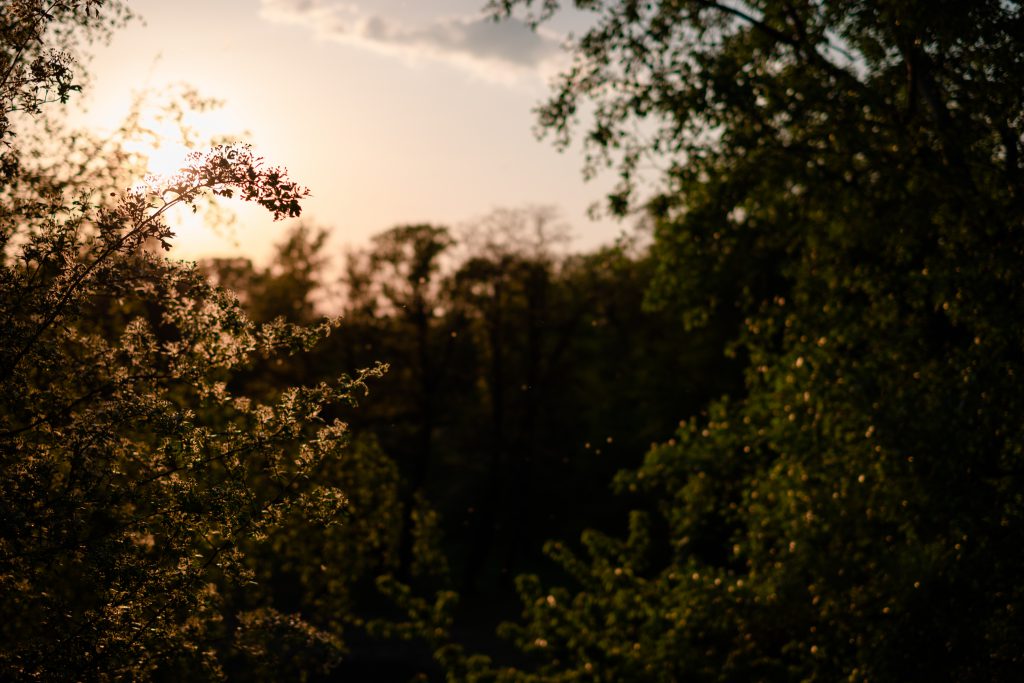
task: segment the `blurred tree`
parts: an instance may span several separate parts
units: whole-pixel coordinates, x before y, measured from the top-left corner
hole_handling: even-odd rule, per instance
[[[1024,630],[1019,572],[1024,531],[1020,448],[1024,409],[1016,381],[1022,367],[1022,229],[1021,172],[1024,9],[1016,2],[671,2],[579,2],[577,8],[594,12],[594,26],[575,43],[575,60],[540,111],[540,124],[567,144],[583,101],[594,113],[585,139],[593,167],[615,163],[624,181],[610,202],[621,213],[635,205],[638,162],[647,157],[665,168],[660,191],[645,203],[654,221],[658,278],[649,300],[681,311],[689,326],[734,319],[731,351],[747,364],[745,390],[683,421],[676,437],[651,450],[641,467],[616,479],[622,492],[645,492],[660,499],[659,522],[637,513],[624,540],[591,531],[583,536],[584,554],[555,543],[548,550],[576,581],[571,589],[547,588],[533,576],[520,579],[525,621],[506,628],[534,662],[523,672],[492,668],[481,658],[460,659],[457,646],[441,650],[457,676],[485,680],[893,680],[910,677],[947,680],[1012,680],[1020,670]],[[509,0],[490,3],[502,14],[535,5],[538,22],[558,9],[556,1]]]
[[[483,456],[479,464],[485,482],[473,500],[473,534],[467,559],[467,588],[474,590],[497,542],[508,556],[498,559],[498,567],[507,572],[510,558],[522,553],[522,530],[526,520],[517,501],[531,498],[531,472],[536,465],[537,416],[544,399],[539,374],[542,326],[547,322],[546,300],[553,270],[550,229],[551,217],[546,211],[516,211],[500,210],[479,221],[466,234],[470,255],[453,276],[452,302],[466,317],[480,364],[476,371],[488,429],[477,445]],[[521,422],[509,413],[520,404],[525,407]]]
[[[376,383],[375,400],[355,411],[328,409],[323,415],[344,419],[361,439],[379,443],[390,458],[361,444],[352,454],[351,475],[340,469],[322,471],[318,481],[342,488],[352,501],[346,528],[370,530],[365,538],[339,530],[324,532],[289,523],[275,539],[273,552],[258,552],[253,569],[266,580],[240,604],[301,612],[310,623],[340,637],[352,648],[340,672],[357,676],[366,670],[410,673],[423,665],[421,650],[392,641],[364,639],[364,621],[395,637],[403,630],[365,581],[392,573],[412,582],[411,597],[452,585],[468,596],[461,617],[472,631],[486,633],[502,614],[510,617],[516,604],[509,577],[540,567],[539,545],[545,537],[576,534],[587,524],[614,523],[627,509],[625,501],[608,502],[607,481],[618,468],[638,462],[634,454],[672,430],[680,410],[695,409],[736,379],[721,355],[722,334],[686,333],[673,314],[645,313],[640,304],[653,272],[653,261],[644,250],[625,246],[573,257],[558,251],[560,230],[548,210],[500,210],[467,229],[462,245],[434,226],[405,227],[382,234],[367,248],[350,253],[344,264],[344,297],[336,305],[344,322],[308,355],[259,361],[235,375],[227,387],[250,396],[272,396],[293,382],[312,384],[342,372],[352,372],[379,357],[394,369]],[[242,305],[259,322],[300,310],[316,320],[315,290],[324,277],[323,239],[315,232],[300,228],[289,235],[268,267],[256,268],[247,260],[219,260],[205,264],[214,282],[237,291]],[[429,461],[424,477],[416,469],[425,424],[430,424]],[[448,245],[429,257],[428,277],[411,264],[440,241]],[[430,412],[422,411],[421,370],[429,377]],[[321,561],[319,557],[351,557],[352,569]],[[244,675],[244,660],[236,660],[231,676]],[[406,565],[398,561],[404,539]]]
[[[454,243],[446,228],[423,224],[395,227],[374,237],[365,258],[365,267],[373,274],[350,282],[350,295],[358,296],[357,286],[373,284],[374,290],[373,306],[389,319],[388,337],[381,341],[391,349],[382,357],[394,356],[396,371],[392,381],[399,385],[394,388],[408,396],[407,410],[411,411],[413,430],[406,448],[392,451],[406,467],[403,497],[404,510],[412,511],[425,493],[429,475],[436,459],[435,435],[437,430],[442,384],[446,378],[449,355],[453,340],[446,331],[439,273],[443,255]],[[400,575],[407,580],[412,573],[414,537],[411,517],[403,525],[400,547]],[[355,262],[350,260],[349,274],[354,275]]]
[[[463,245],[454,245],[458,259],[438,290],[437,340],[455,333],[457,339],[446,374],[449,389],[436,395],[435,465],[426,489],[440,516],[455,585],[464,597],[456,622],[469,639],[487,649],[494,644],[479,633],[515,608],[509,579],[518,572],[542,570],[539,544],[553,535],[576,534],[588,524],[615,524],[628,509],[626,500],[609,500],[606,483],[617,469],[640,462],[636,455],[648,444],[669,434],[678,422],[679,411],[696,410],[712,396],[739,386],[735,364],[722,356],[723,326],[687,333],[674,313],[644,312],[641,303],[653,272],[653,260],[647,251],[626,244],[575,257],[557,252],[559,231],[548,212],[530,209],[497,211],[468,227]],[[356,310],[377,310],[374,334],[358,333],[357,339],[378,338],[381,357],[394,365],[404,364],[386,348],[412,350],[412,335],[387,322],[386,308],[361,303]],[[404,419],[392,409],[403,398],[383,389],[389,397],[360,412],[362,418],[384,408],[396,422]],[[432,605],[404,595],[408,607],[420,615],[437,615]],[[358,278],[364,292],[381,289],[370,276]],[[363,426],[383,434],[395,428],[379,424]],[[442,593],[440,604],[454,606],[449,594]]]
[[[294,383],[314,384],[385,355],[397,371],[375,383],[384,399],[355,410],[337,406],[326,407],[322,417],[343,419],[355,432],[354,444],[317,473],[318,484],[342,489],[348,499],[342,524],[326,526],[306,523],[296,514],[269,537],[269,541],[247,549],[250,566],[260,581],[260,588],[238,592],[231,598],[247,609],[274,608],[282,612],[299,613],[310,624],[333,636],[346,655],[335,676],[410,677],[430,660],[425,654],[393,639],[376,637],[375,628],[387,626],[393,608],[373,586],[393,573],[430,584],[443,583],[446,565],[438,540],[438,518],[423,493],[408,486],[397,465],[414,465],[422,419],[414,393],[408,390],[419,353],[401,307],[359,288],[358,282],[378,293],[395,270],[371,267],[372,248],[351,254],[346,263],[347,298],[340,307],[342,323],[310,352],[292,357],[260,359],[234,377],[229,387],[249,395],[272,397]],[[307,324],[317,321],[319,307],[335,305],[322,289],[330,267],[324,251],[326,232],[298,224],[286,235],[268,266],[256,267],[246,258],[208,260],[202,265],[213,282],[236,292],[243,307],[259,323],[283,318]],[[262,680],[282,670],[264,667],[256,656],[233,657],[227,669],[232,680]],[[399,453],[398,463],[381,449],[378,434]],[[437,333],[435,321],[429,323],[431,342]],[[400,547],[404,541],[406,566],[402,566]]]

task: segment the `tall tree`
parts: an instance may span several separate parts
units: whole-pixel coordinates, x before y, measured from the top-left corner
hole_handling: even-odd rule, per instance
[[[659,276],[649,300],[679,309],[690,326],[724,318],[737,322],[729,350],[747,363],[745,390],[684,421],[676,437],[651,451],[640,468],[617,478],[622,491],[645,491],[659,500],[664,535],[635,514],[627,540],[588,532],[583,555],[556,543],[549,548],[576,581],[570,589],[545,589],[534,579],[522,579],[526,622],[508,629],[535,658],[541,680],[858,680],[921,677],[948,680],[1010,680],[1020,668],[1024,629],[1019,573],[1024,526],[1020,445],[1024,411],[1016,380],[1023,367],[1021,144],[1024,131],[1024,10],[1018,2],[759,2],[580,0],[574,6],[593,13],[594,25],[575,43],[573,63],[539,111],[541,125],[567,143],[584,102],[593,113],[584,138],[594,164],[616,163],[625,181],[610,202],[620,212],[636,206],[636,169],[644,157],[664,166],[660,189],[643,203],[654,220]],[[558,10],[557,0],[491,2],[500,14],[531,8],[537,22]],[[528,673],[479,672],[481,676],[530,678]]]
[[[392,452],[406,468],[404,502],[406,511],[411,515],[424,495],[431,471],[436,464],[436,435],[440,416],[439,405],[453,340],[449,332],[441,295],[443,258],[454,243],[446,228],[424,224],[395,227],[374,237],[370,248],[363,253],[350,255],[346,272],[349,306],[359,313],[373,317],[381,315],[388,324],[382,357],[393,361],[397,386],[394,407],[411,411],[413,431],[404,434],[410,442]],[[400,573],[407,578],[412,574],[414,559],[414,530],[411,518],[404,523],[400,548]],[[401,394],[409,396],[407,405],[397,397]]]

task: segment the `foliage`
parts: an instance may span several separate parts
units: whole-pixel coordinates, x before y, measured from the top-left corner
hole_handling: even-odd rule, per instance
[[[133,15],[121,0],[13,0],[0,7],[0,147],[0,171],[6,183],[11,182],[20,171],[21,155],[11,139],[16,135],[12,125],[14,121],[24,122],[27,117],[40,117],[46,114],[46,105],[53,102],[67,103],[72,93],[81,90],[75,79],[75,61],[80,57],[84,43],[109,37],[111,31],[130,19]]]
[[[540,541],[552,534],[575,534],[587,524],[615,520],[614,509],[604,498],[608,479],[620,467],[638,462],[632,454],[671,431],[680,407],[696,410],[706,398],[736,384],[736,373],[720,354],[720,329],[686,333],[671,314],[644,313],[640,306],[654,263],[644,250],[625,246],[585,255],[560,254],[550,215],[532,209],[500,212],[483,218],[457,238],[432,226],[407,226],[381,234],[370,248],[350,255],[345,268],[347,295],[342,310],[346,325],[317,355],[317,367],[360,368],[370,357],[385,360],[393,369],[380,385],[380,393],[389,397],[351,415],[353,430],[373,432],[404,474],[407,501],[421,488],[440,514],[454,580],[462,593],[485,592],[493,602],[517,571],[536,564]],[[432,258],[436,263],[417,277],[403,259],[413,259],[416,251],[408,248],[401,263],[371,267],[399,252],[392,243],[399,239],[423,244],[452,243]]]
[[[599,161],[618,158],[625,183],[612,205],[630,207],[637,160],[648,154],[669,162],[662,190],[646,204],[656,224],[655,253],[661,265],[651,301],[680,310],[690,326],[725,318],[739,321],[729,350],[746,363],[745,391],[683,421],[675,438],[650,450],[642,466],[617,477],[619,490],[645,492],[660,501],[657,522],[634,515],[627,540],[587,532],[582,552],[554,543],[548,550],[575,581],[570,589],[546,588],[535,578],[520,579],[525,619],[506,628],[534,663],[518,673],[455,657],[459,677],[536,680],[892,680],[910,677],[949,680],[1010,680],[1021,665],[1024,599],[1017,576],[1022,565],[1021,433],[1024,414],[1016,379],[1021,372],[1021,149],[1024,120],[1020,3],[747,2],[622,2],[575,2],[595,14],[596,25],[574,45],[576,60],[540,113],[541,124],[566,141],[582,100],[594,105],[587,142]],[[491,3],[508,12],[534,2]],[[537,20],[559,3],[544,2]]]
[[[279,320],[260,326],[248,320],[231,294],[210,284],[194,266],[166,260],[153,250],[174,237],[164,215],[175,205],[193,205],[204,194],[239,197],[260,204],[278,218],[298,215],[305,191],[281,169],[266,166],[246,145],[225,145],[189,157],[179,172],[106,196],[106,186],[63,185],[15,160],[32,158],[32,149],[15,146],[8,126],[2,142],[8,145],[0,220],[0,467],[3,485],[0,519],[0,676],[5,679],[220,678],[231,658],[256,657],[269,672],[310,671],[332,665],[341,650],[336,637],[266,605],[239,612],[230,600],[257,576],[244,551],[274,534],[296,514],[321,526],[334,522],[347,502],[344,492],[317,480],[346,447],[346,424],[323,416],[329,405],[352,402],[378,368],[279,391],[269,397],[250,397],[230,387],[234,376],[258,359],[307,351],[337,325],[335,320],[304,328]],[[48,101],[47,84],[57,87],[61,101],[72,89],[70,73],[53,71],[66,58],[44,47],[102,26],[110,15],[100,2],[8,3],[3,9],[2,111],[34,111]]]
[[[674,315],[643,311],[640,304],[654,270],[648,251],[629,243],[584,255],[559,252],[558,227],[548,209],[498,210],[456,236],[437,225],[399,226],[345,257],[343,298],[337,301],[320,289],[331,269],[323,233],[300,225],[279,246],[274,261],[262,268],[240,258],[205,263],[213,280],[236,291],[245,309],[258,321],[282,315],[303,323],[315,300],[340,312],[345,323],[311,353],[256,364],[235,379],[248,395],[268,395],[291,382],[309,383],[383,359],[392,370],[375,383],[375,400],[357,410],[337,412],[359,439],[319,480],[340,486],[352,501],[345,525],[322,532],[297,524],[287,525],[254,561],[263,586],[255,602],[302,615],[318,628],[343,637],[347,654],[336,675],[401,679],[429,667],[429,650],[415,638],[423,630],[406,620],[377,590],[424,619],[448,619],[489,644],[494,623],[517,608],[511,580],[515,573],[545,569],[539,545],[547,537],[573,535],[589,524],[615,524],[631,503],[607,498],[607,482],[618,468],[638,463],[635,454],[673,429],[678,410],[697,410],[707,398],[737,384],[735,365],[721,358],[721,328],[686,333]],[[380,444],[383,453],[360,445],[363,437]],[[426,640],[443,644],[431,625]]]
[[[552,216],[543,210],[494,213],[465,237],[431,224],[397,226],[348,256],[342,301],[324,298],[327,234],[307,227],[294,230],[265,270],[242,260],[207,263],[204,271],[160,258],[155,249],[173,238],[166,212],[212,195],[239,194],[281,217],[297,215],[304,190],[242,145],[222,145],[189,159],[180,173],[122,190],[134,161],[119,148],[53,135],[45,153],[28,125],[77,88],[66,54],[121,21],[114,3],[18,1],[0,7],[0,142],[4,143],[0,205],[0,606],[0,678],[308,679],[329,674],[399,676],[424,668],[421,639],[453,680],[1010,680],[1021,666],[1024,500],[1021,496],[1021,264],[1022,28],[1024,11],[1016,2],[761,2],[576,0],[595,22],[575,44],[575,61],[539,111],[541,126],[567,145],[587,112],[588,173],[612,165],[622,176],[611,209],[644,212],[655,230],[649,250],[626,244],[579,256],[561,253]],[[523,616],[499,629],[520,651],[505,659],[476,633],[511,611],[506,578],[516,574]],[[558,10],[557,0],[494,0],[497,14],[527,11],[539,23]],[[396,369],[376,382],[384,401],[350,409],[378,357]],[[646,161],[662,169],[655,194],[639,198]],[[577,537],[545,546],[560,573],[536,558],[537,539]],[[318,316],[324,301],[344,313],[345,326]],[[604,497],[604,484],[616,469],[617,500]]]

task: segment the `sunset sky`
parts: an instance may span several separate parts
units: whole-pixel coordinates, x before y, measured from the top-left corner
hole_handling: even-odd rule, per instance
[[[494,24],[482,13],[483,0],[271,0],[191,1],[141,0],[130,4],[143,19],[118,32],[109,46],[96,48],[86,98],[88,126],[110,131],[128,110],[134,92],[146,89],[158,92],[183,82],[227,103],[218,114],[196,120],[203,133],[242,133],[270,162],[287,166],[294,178],[312,189],[304,217],[334,231],[334,246],[359,245],[371,235],[399,223],[433,222],[458,228],[493,209],[554,204],[582,249],[612,240],[625,226],[612,220],[590,221],[585,210],[612,185],[610,176],[584,184],[578,148],[560,155],[549,142],[535,139],[532,109],[546,94],[548,80],[567,59],[560,46],[565,34],[585,26],[583,16],[567,16],[536,34],[517,22]],[[263,261],[285,229],[256,213],[245,211],[233,242],[193,226],[181,226],[175,254],[184,258],[243,253]]]

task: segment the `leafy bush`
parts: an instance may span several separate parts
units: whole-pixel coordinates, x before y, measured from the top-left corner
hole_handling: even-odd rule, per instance
[[[266,401],[233,390],[231,378],[257,358],[307,351],[336,325],[332,320],[305,328],[277,321],[257,326],[244,315],[233,295],[210,284],[193,265],[166,260],[157,253],[174,236],[164,217],[176,205],[192,205],[205,194],[239,197],[262,205],[276,217],[297,216],[306,191],[243,145],[223,145],[191,156],[175,175],[151,178],[124,192],[60,181],[35,164],[33,150],[15,146],[9,115],[16,110],[35,113],[54,96],[62,102],[74,88],[68,53],[46,46],[63,44],[105,27],[117,9],[96,1],[43,4],[26,0],[3,7],[0,97],[5,178],[0,197],[0,399],[0,607],[0,676],[6,679],[217,678],[230,658],[260,652],[260,665],[277,672],[329,667],[341,650],[335,637],[264,605],[238,614],[226,598],[256,577],[242,550],[275,533],[296,513],[323,526],[338,517],[347,499],[340,489],[318,484],[318,475],[346,447],[346,425],[320,417],[327,405],[351,401],[380,367],[332,381],[282,390]]]

